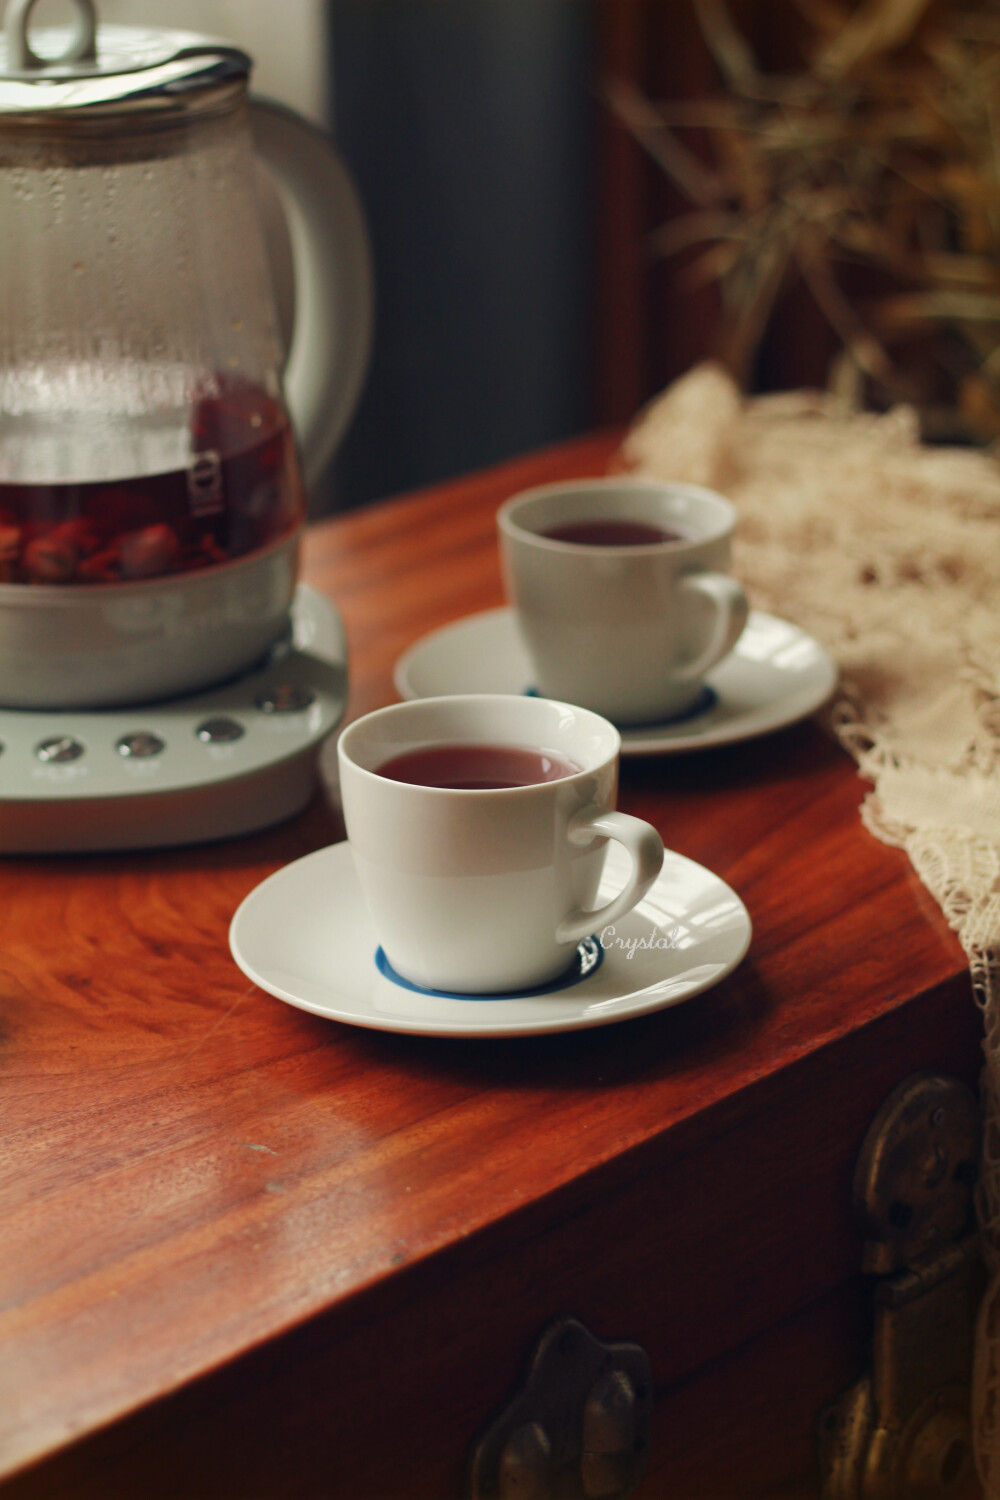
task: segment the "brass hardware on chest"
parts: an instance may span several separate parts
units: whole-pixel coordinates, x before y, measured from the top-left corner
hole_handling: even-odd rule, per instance
[[[821,1431],[822,1500],[959,1500],[968,1492],[973,1466],[968,1407],[974,1313],[981,1277],[976,1235],[971,1232],[972,1194],[978,1161],[980,1129],[975,1097],[963,1083],[946,1077],[920,1073],[905,1081],[888,1097],[865,1137],[855,1173],[854,1208],[865,1239],[861,1269],[874,1276],[872,1368],[824,1417]]]
[[[469,1500],[626,1500],[638,1484],[646,1467],[652,1399],[650,1365],[645,1352],[635,1344],[599,1342],[576,1318],[564,1317],[551,1324],[541,1336],[521,1391],[480,1437],[472,1457]]]

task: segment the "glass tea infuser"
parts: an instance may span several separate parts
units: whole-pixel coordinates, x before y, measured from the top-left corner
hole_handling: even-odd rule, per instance
[[[343,712],[346,676],[342,630],[333,607],[295,582],[307,484],[319,476],[351,417],[367,367],[371,327],[370,261],[362,214],[348,177],[327,138],[287,109],[248,98],[250,58],[230,43],[183,32],[98,25],[93,0],[75,0],[70,27],[31,28],[35,0],[7,0],[0,58],[0,850],[123,847],[215,837],[272,823],[303,805],[314,788],[319,744]],[[259,159],[269,171],[284,209],[295,276],[295,320],[285,356],[259,206]]]

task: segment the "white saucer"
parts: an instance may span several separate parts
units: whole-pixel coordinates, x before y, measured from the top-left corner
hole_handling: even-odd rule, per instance
[[[577,982],[548,992],[508,998],[447,996],[406,988],[384,975],[376,965],[377,941],[356,879],[350,846],[345,842],[323,848],[288,865],[265,880],[244,899],[231,922],[229,938],[233,958],[248,978],[277,998],[316,1015],[367,1028],[454,1037],[496,1037],[568,1031],[604,1025],[671,1006],[705,991],[729,974],[745,955],[752,935],[749,915],[737,895],[714,874],[680,855],[667,852],[662,873],[644,901],[630,915],[600,934],[603,962]],[[599,895],[602,905],[622,885],[629,856],[611,844]]]
[[[734,651],[709,674],[707,681],[716,696],[705,710],[663,725],[622,729],[622,753],[626,755],[664,754],[727,744],[755,737],[795,722],[819,708],[831,696],[838,677],[835,664],[819,643],[793,624],[754,610]],[[423,637],[398,659],[393,677],[398,693],[407,699],[476,692],[521,693],[531,688],[531,668],[510,607],[472,615]]]

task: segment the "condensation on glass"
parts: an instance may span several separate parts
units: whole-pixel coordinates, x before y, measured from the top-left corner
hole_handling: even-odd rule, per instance
[[[258,210],[246,89],[250,60],[236,48],[183,34],[102,27],[100,65],[42,59],[25,69],[0,44],[0,583],[101,584],[206,568],[250,553],[296,531],[304,517],[304,494],[296,448],[281,389],[282,350]],[[49,47],[67,47],[67,39],[52,30]]]

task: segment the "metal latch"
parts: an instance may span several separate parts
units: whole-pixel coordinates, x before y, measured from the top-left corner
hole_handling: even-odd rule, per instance
[[[638,1344],[600,1342],[576,1318],[564,1317],[553,1322],[541,1335],[521,1390],[479,1438],[472,1455],[468,1500],[628,1500],[645,1472],[653,1400],[649,1359]]]
[[[972,1196],[979,1154],[980,1126],[975,1095],[958,1079],[919,1073],[904,1081],[886,1100],[865,1137],[854,1176],[854,1209],[865,1237],[862,1270],[874,1275],[872,1367],[821,1419],[820,1452],[824,1500],[957,1500],[966,1493],[974,1472],[969,1408],[974,1318],[983,1280],[977,1238],[972,1229]]]

